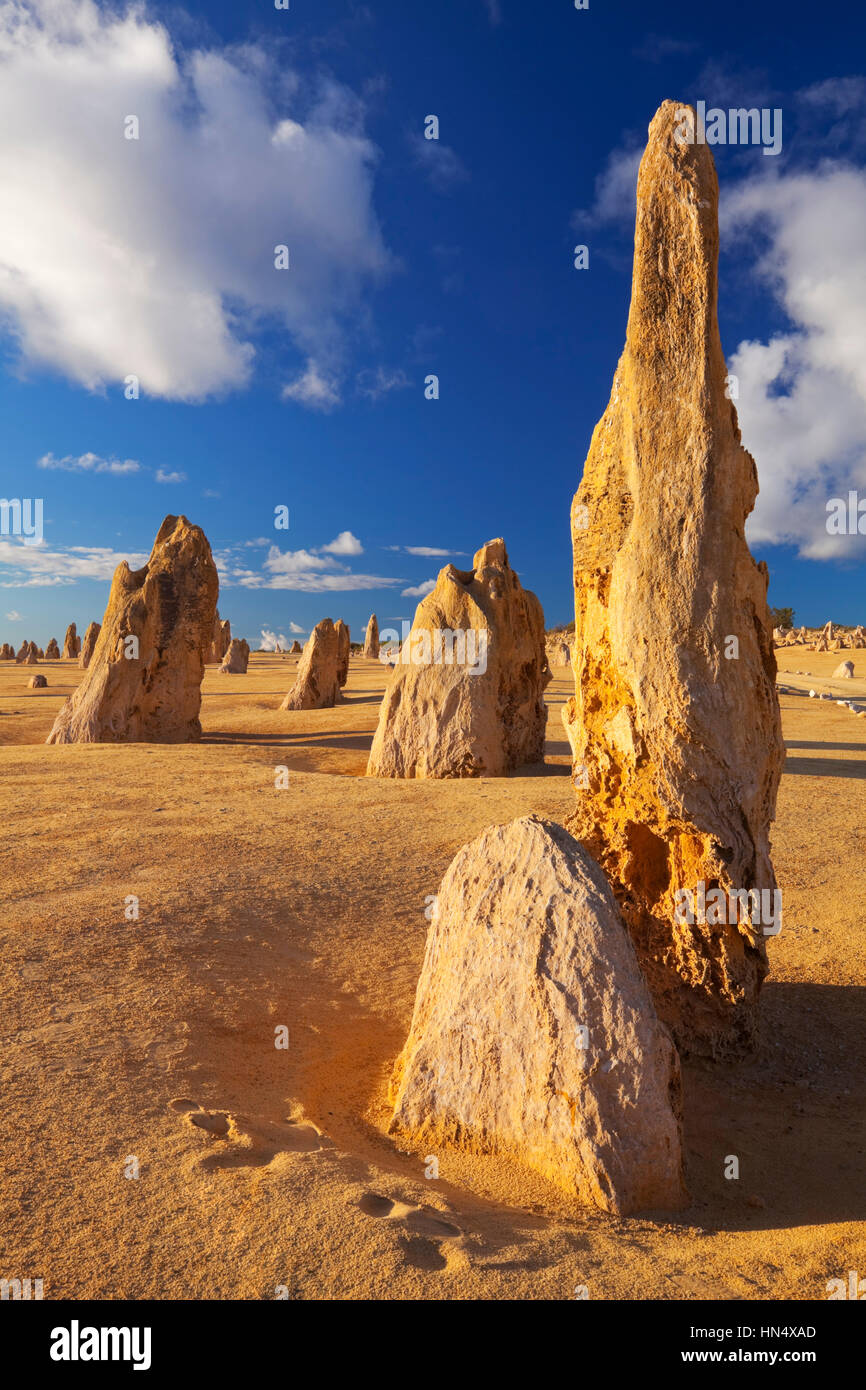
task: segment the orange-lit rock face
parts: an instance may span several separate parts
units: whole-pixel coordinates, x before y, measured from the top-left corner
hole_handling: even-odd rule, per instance
[[[231,639],[230,643],[219,668],[219,673],[226,674],[247,674],[250,651],[249,646],[245,639]]]
[[[338,636],[339,668],[338,683],[341,688],[345,685],[348,679],[350,652],[350,628],[339,618],[334,626]]]
[[[379,655],[379,629],[376,615],[372,614],[369,620],[365,634],[363,653],[364,657],[371,659],[378,659]]]
[[[212,629],[218,589],[218,577],[206,536],[183,517],[168,516],[162,523],[146,566],[133,573],[124,561],[115,572],[106,611],[85,676],[59,713],[47,743],[98,742],[182,742],[199,740],[203,652]]]
[[[538,1171],[568,1191],[612,1212],[627,1213],[650,1207],[676,1207],[683,1204],[679,1060],[668,1030],[659,1022],[629,937],[604,875],[586,852],[561,826],[530,816],[489,828],[459,851],[442,881],[430,929],[409,1035],[391,1081],[392,1131],[424,1149],[447,1145],[507,1155]]]
[[[662,1019],[670,1023],[681,1049],[711,1055],[735,1054],[750,1044],[767,956],[760,924],[680,924],[674,915],[677,889],[775,888],[768,836],[784,757],[766,591],[767,573],[749,553],[743,526],[758,493],[754,459],[742,448],[735,409],[726,395],[726,373],[717,324],[717,179],[709,147],[676,142],[677,104],[666,102],[653,119],[639,173],[632,296],[625,348],[616,371],[610,403],[595,430],[572,512],[576,632],[574,652],[575,696],[564,716],[574,756],[578,806],[570,827],[598,859],[611,879]]]
[[[404,778],[465,778],[505,775],[518,766],[543,760],[546,717],[543,692],[551,677],[545,654],[543,610],[537,596],[524,588],[509,563],[504,541],[497,537],[474,554],[472,571],[459,571],[451,564],[441,570],[434,589],[418,605],[410,634],[404,642],[382,705],[368,764],[368,775]]]
[[[71,623],[68,628],[65,635],[63,651],[63,658],[68,659],[76,659],[80,655],[81,645],[81,640],[77,634],[76,623]]]
[[[91,622],[88,627],[81,645],[79,660],[79,667],[86,670],[88,668],[94,652],[100,629],[100,624],[95,622]]]
[[[342,701],[340,681],[343,641],[335,625],[330,618],[325,618],[316,625],[308,640],[298,664],[295,682],[280,706],[282,710],[306,710],[332,707]]]

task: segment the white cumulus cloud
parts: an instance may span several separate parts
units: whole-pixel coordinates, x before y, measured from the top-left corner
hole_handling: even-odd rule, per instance
[[[342,532],[331,542],[321,547],[321,551],[336,555],[359,555],[363,553],[363,547],[359,539],[347,530]]]
[[[84,0],[0,0],[0,305],[24,364],[48,366],[95,391],[135,373],[145,394],[190,401],[245,385],[254,367],[253,331],[266,320],[287,331],[295,348],[313,364],[286,394],[311,404],[332,405],[336,388],[321,363],[339,361],[346,323],[355,315],[365,284],[391,264],[372,205],[374,148],[359,130],[357,109],[332,81],[300,107],[302,84],[261,46],[176,50],[167,29],[138,4],[123,12]],[[288,245],[291,269],[275,269],[275,247]]]
[[[815,559],[840,558],[863,550],[863,538],[827,534],[827,501],[853,490],[866,497],[866,238],[866,170],[829,163],[815,171],[756,177],[738,186],[723,202],[723,235],[767,239],[755,271],[783,309],[791,327],[763,342],[743,341],[729,360],[729,370],[738,380],[737,407],[744,444],[756,458],[761,490],[747,529],[752,543],[795,545],[803,556]]]

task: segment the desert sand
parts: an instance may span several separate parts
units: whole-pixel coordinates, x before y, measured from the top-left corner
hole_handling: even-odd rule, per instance
[[[435,1179],[427,1154],[401,1152],[388,1134],[387,1084],[411,1018],[433,895],[457,850],[488,825],[532,813],[563,823],[575,806],[560,708],[574,689],[571,670],[558,666],[545,693],[548,715],[545,761],[505,778],[433,782],[364,778],[388,668],[353,657],[342,705],[319,711],[280,711],[298,658],[253,653],[247,675],[204,674],[201,744],[44,745],[61,703],[85,675],[73,660],[40,662],[49,688],[29,691],[21,666],[0,664],[0,766],[4,807],[2,951],[2,1267],[44,1281],[45,1297],[191,1299],[572,1299],[583,1285],[591,1299],[825,1299],[826,1281],[866,1267],[866,1069],[862,1060],[866,969],[861,906],[866,885],[866,724],[834,699],[866,704],[866,654],[854,652],[855,680],[832,681],[840,655],[789,648],[777,653],[787,756],[771,844],[785,909],[782,934],[767,941],[771,969],[760,998],[757,1050],[745,1062],[684,1062],[686,1179],[692,1203],[676,1216],[616,1218],[580,1204],[514,1162],[442,1150]],[[724,1179],[726,1156],[739,1156],[740,1179]],[[274,1047],[279,1027],[288,1028],[288,1048]],[[833,694],[832,702],[807,698],[809,688]],[[130,895],[138,898],[138,920],[128,920]]]

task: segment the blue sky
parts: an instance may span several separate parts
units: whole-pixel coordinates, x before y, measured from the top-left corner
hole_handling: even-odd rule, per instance
[[[373,610],[383,626],[411,617],[420,595],[449,560],[464,567],[484,540],[502,534],[524,583],[541,597],[549,626],[573,617],[568,513],[594,425],[605,407],[623,340],[629,298],[635,169],[650,118],[663,98],[783,110],[783,150],[719,146],[714,150],[722,192],[721,328],[746,445],[755,454],[763,493],[749,530],[753,551],[771,567],[770,603],[793,605],[801,622],[864,620],[864,535],[828,536],[825,502],[853,490],[866,499],[866,87],[854,68],[866,27],[859,11],[829,3],[817,13],[776,4],[699,7],[599,3],[577,12],[567,0],[437,0],[437,4],[292,0],[288,12],[263,3],[101,6],[79,0],[0,1],[0,410],[4,422],[0,495],[44,498],[44,545],[0,536],[0,640],[62,638],[66,623],[102,617],[112,569],[125,556],[140,564],[165,514],[182,512],[205,529],[221,569],[220,609],[238,635],[306,633],[321,616],[344,617],[357,635]],[[574,270],[572,247],[590,246],[589,270]],[[289,507],[290,530],[274,531],[274,507]],[[439,117],[439,141],[424,140],[425,117]],[[274,269],[277,244],[289,245],[289,270]],[[439,400],[424,399],[428,375],[439,376]],[[124,398],[128,375],[139,376],[139,399]],[[138,117],[138,140],[123,138],[127,116]]]

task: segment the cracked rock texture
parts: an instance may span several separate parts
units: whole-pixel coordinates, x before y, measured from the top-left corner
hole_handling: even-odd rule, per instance
[[[717,323],[718,185],[709,147],[677,142],[677,103],[665,102],[652,121],[638,179],[633,285],[625,348],[616,370],[610,402],[594,433],[572,512],[576,633],[574,652],[575,695],[563,714],[576,765],[585,780],[570,827],[602,866],[611,881],[661,1017],[670,1025],[681,1050],[707,1055],[736,1055],[752,1046],[759,990],[768,965],[761,928],[746,921],[712,926],[677,922],[674,896],[678,889],[775,889],[769,834],[784,757],[767,594],[768,571],[751,557],[743,530],[759,489],[755,462],[741,445],[736,410],[726,395],[726,372]]]
[[[469,1150],[507,1154],[604,1210],[622,1214],[649,1208],[676,1208],[683,1204],[679,1059],[669,1032],[658,1019],[631,942],[605,877],[586,851],[562,827],[532,815],[489,828],[460,850],[444,876],[430,929],[408,1037],[391,1082],[392,1132],[424,1152],[450,1145]]]

